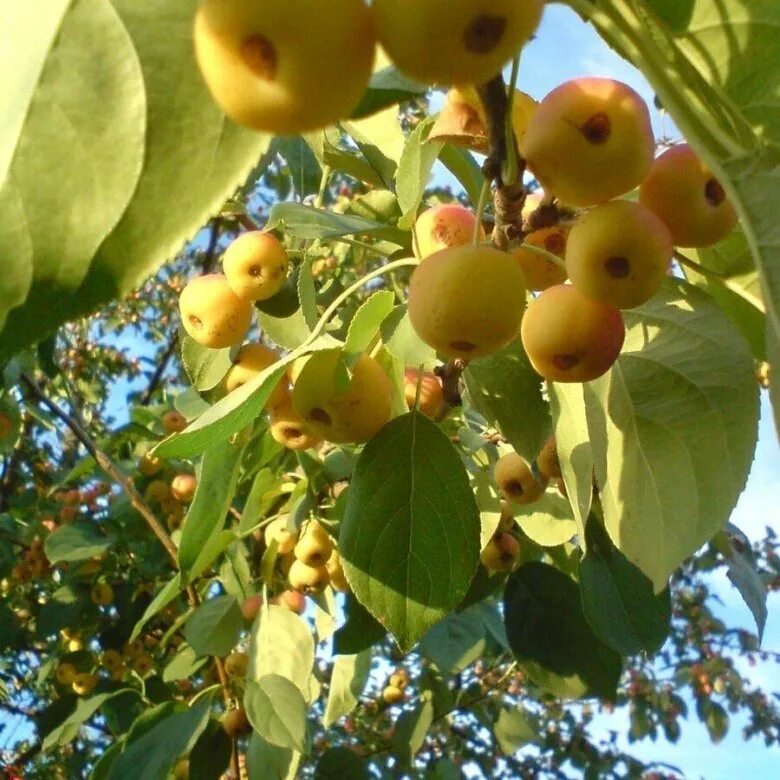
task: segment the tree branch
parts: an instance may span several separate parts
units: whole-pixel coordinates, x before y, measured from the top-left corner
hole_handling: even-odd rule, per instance
[[[42,404],[55,416],[61,420],[95,460],[98,465],[111,479],[119,484],[127,495],[132,506],[136,509],[159,540],[178,569],[178,561],[177,550],[170,537],[139,493],[132,482],[97,445],[76,419],[62,408],[45,394],[34,379],[24,372],[21,378],[37,400]]]

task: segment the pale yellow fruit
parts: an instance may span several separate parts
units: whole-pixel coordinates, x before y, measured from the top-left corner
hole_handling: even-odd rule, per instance
[[[459,204],[444,204],[431,207],[425,211],[417,218],[413,232],[415,253],[417,257],[424,258],[439,250],[451,247],[471,244],[476,225],[476,217],[473,211]],[[485,240],[484,231],[480,225],[478,232],[480,242]]]
[[[362,443],[373,437],[390,419],[392,390],[390,381],[379,363],[368,355],[361,355],[354,367],[351,378],[343,392],[337,388],[335,375],[341,354],[340,350],[329,350],[316,353],[307,361],[296,380],[293,389],[293,405],[297,412],[315,433],[327,441],[338,443]]]
[[[73,679],[71,685],[73,691],[79,696],[86,696],[93,692],[99,680],[98,676],[87,673],[77,673]]]
[[[70,663],[65,662],[58,665],[55,674],[55,679],[59,684],[67,686],[71,685],[78,673],[76,668]]]
[[[331,585],[336,591],[343,592],[349,592],[350,588],[345,576],[341,563],[341,559],[338,550],[334,549],[327,561],[326,566],[329,576]]]
[[[532,36],[541,20],[544,0],[427,0],[420,2],[405,0],[374,0],[372,5],[378,38],[386,51],[398,68],[421,83],[458,84],[483,84],[498,74],[506,62],[511,59]]]
[[[298,537],[297,531],[291,524],[288,516],[284,516],[274,520],[265,527],[264,536],[266,546],[270,546],[273,541],[276,541],[277,547],[276,546],[277,554],[282,555],[292,552],[295,547]]]
[[[233,292],[240,297],[253,301],[265,300],[276,294],[283,286],[288,273],[289,259],[284,247],[272,233],[260,231],[251,231],[239,235],[228,247],[223,256],[223,271]]]
[[[619,310],[587,298],[571,284],[550,287],[530,303],[523,319],[521,333],[523,346],[534,369],[547,380],[567,383],[591,381],[604,374],[617,360],[625,338],[625,326]]]
[[[225,378],[225,384],[227,392],[231,392],[257,376],[279,360],[279,354],[274,350],[260,343],[251,343],[242,346],[233,361],[233,365],[229,370]],[[286,376],[283,376],[274,388],[265,404],[265,408],[270,409],[283,403],[288,399],[289,393]]]
[[[300,537],[294,547],[295,558],[310,567],[324,566],[330,557],[334,547],[333,540],[321,524],[316,520],[310,520],[304,526]]]
[[[229,676],[242,678],[246,676],[248,670],[249,660],[247,653],[238,651],[232,653],[225,658],[224,665],[225,671]]]
[[[537,478],[532,472],[530,466],[519,454],[512,452],[501,457],[496,463],[493,470],[493,477],[502,494],[510,501],[517,504],[527,504],[535,502],[544,495],[546,487],[546,480]]]
[[[639,199],[641,204],[650,210],[666,224],[676,245],[682,247],[707,247],[725,238],[737,225],[738,217],[721,184],[699,157],[687,144],[680,144],[669,149],[655,160],[649,174],[640,187]]]
[[[636,307],[647,301],[656,293],[667,274],[674,250],[670,233],[662,221],[650,211],[638,203],[618,200],[598,206],[584,213],[572,229],[568,240],[566,265],[572,284],[586,297],[614,308],[623,309]]]
[[[374,61],[375,40],[370,13],[363,0],[331,0],[327,2],[306,0],[203,0],[196,14],[194,36],[196,57],[205,81],[218,105],[235,122],[264,132],[287,135],[320,129],[349,117],[368,85]]]
[[[442,250],[426,258],[414,271],[409,288],[408,311],[412,325],[421,339],[446,357],[471,359],[491,354],[509,343],[517,337],[525,304],[526,287],[522,271],[510,254],[488,247],[465,246]]]
[[[229,347],[243,340],[251,324],[253,309],[251,302],[235,295],[223,274],[208,274],[192,279],[180,293],[179,304],[182,324],[189,336],[203,346],[216,349]]]
[[[292,564],[288,573],[288,580],[291,588],[306,594],[312,594],[322,591],[327,585],[329,581],[329,576],[326,567],[323,565],[314,567],[308,566],[300,560],[296,559]]]
[[[531,171],[545,190],[571,206],[588,206],[604,202],[628,192],[638,186],[650,170],[654,152],[654,141],[648,108],[642,99],[631,87],[618,81],[602,78],[581,78],[565,82],[555,89],[542,100],[532,118],[522,143],[521,151]]]
[[[565,256],[568,234],[568,228],[560,226],[555,226],[534,231],[525,237],[521,246],[514,250],[512,254],[522,269],[528,289],[535,291],[541,291],[557,284],[563,283],[567,278],[567,270],[533,249],[528,247],[538,247],[564,260]]]
[[[272,437],[286,448],[296,451],[304,450],[317,447],[322,443],[322,439],[313,429],[295,410],[292,405],[292,398],[272,409],[270,416],[270,429]]]

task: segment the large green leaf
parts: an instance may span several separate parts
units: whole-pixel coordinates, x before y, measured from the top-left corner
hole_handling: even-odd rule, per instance
[[[195,611],[184,626],[184,635],[190,646],[198,656],[208,655],[225,656],[234,648],[245,625],[237,600],[231,596],[220,596],[205,602]]]
[[[288,748],[283,748],[272,744],[260,736],[257,732],[253,732],[250,737],[246,753],[246,757],[248,780],[293,780],[297,775],[297,769],[301,758],[300,754]]]
[[[104,533],[96,524],[85,521],[60,527],[46,538],[44,545],[46,555],[51,563],[84,561],[103,554],[112,547],[116,540],[111,534]]]
[[[478,564],[480,527],[479,512],[462,462],[446,435],[424,415],[413,412],[395,419],[366,445],[356,465],[340,530],[339,546],[346,576],[356,597],[395,637],[402,649],[409,650],[427,630],[457,606],[467,591]]]
[[[637,654],[644,651],[653,655],[660,649],[669,633],[671,621],[671,599],[668,587],[656,596],[652,583],[641,571],[631,564],[621,552],[615,548],[598,519],[591,516],[586,527],[587,551],[579,566],[580,587],[584,612],[592,629],[601,640],[622,655]]]
[[[609,536],[620,551],[652,580],[657,593],[664,588],[673,570],[725,525],[746,482],[757,438],[758,392],[750,349],[732,323],[704,293],[671,279],[649,303],[624,313],[627,329],[625,344],[616,367],[605,376],[584,386],[584,399],[595,470]]]
[[[453,613],[429,630],[420,641],[419,652],[425,657],[434,663],[442,674],[450,675],[461,671],[484,654],[486,643],[486,633],[480,607],[474,607],[459,613]]]
[[[56,131],[56,140],[34,143],[36,154],[41,148],[56,149],[52,158],[63,173],[55,173],[53,163],[36,156],[36,164],[50,180],[68,182],[68,186],[36,185],[34,207],[46,210],[55,219],[68,219],[66,230],[53,231],[34,224],[34,245],[18,234],[23,200],[16,194],[0,199],[0,223],[12,218],[12,228],[2,231],[2,253],[28,265],[34,255],[36,282],[25,305],[14,310],[0,339],[0,357],[43,336],[64,320],[87,313],[105,301],[127,292],[176,252],[219,207],[254,166],[271,139],[228,123],[211,99],[195,64],[191,36],[195,0],[173,4],[160,0],[79,0],[70,12],[89,17],[81,35],[58,36],[78,59],[73,65],[60,65],[67,100],[75,105],[65,114],[75,123],[89,127],[78,148],[63,148],[62,141],[75,133],[69,127]],[[46,244],[51,246],[50,272],[36,260]],[[132,101],[134,113],[117,112],[118,101]],[[62,118],[44,118],[48,128],[57,128]],[[97,74],[93,79],[79,77],[85,68]],[[73,182],[81,185],[74,198]],[[99,230],[94,225],[102,217],[103,223]],[[90,189],[84,181],[95,181]],[[62,167],[73,166],[72,174]]]
[[[642,70],[688,141],[699,151],[718,176],[737,207],[760,276],[767,310],[767,343],[770,363],[780,363],[780,225],[776,213],[776,195],[780,181],[780,116],[775,88],[780,79],[780,60],[777,56],[777,31],[780,26],[780,5],[774,0],[723,0],[717,3],[706,0],[689,0],[679,8],[665,0],[569,0],[566,2],[592,21],[601,34]],[[775,419],[780,419],[776,398]]]
[[[268,674],[256,681],[252,680],[248,682],[244,699],[244,705],[250,722],[259,735],[269,742],[280,747],[303,751],[306,726],[306,703],[299,689],[287,678],[274,674]]]
[[[350,713],[355,708],[367,682],[371,668],[371,650],[365,650],[355,655],[340,655],[335,658],[331,674],[328,698],[323,717],[323,725],[328,728],[338,721],[341,717]]]
[[[306,622],[296,614],[280,606],[270,605],[262,609],[258,618],[252,626],[249,651],[250,661],[248,679],[258,680],[267,675],[274,674],[285,677],[294,683],[308,701],[312,690],[312,672],[314,661],[314,643],[311,630]]]
[[[217,441],[204,453],[195,494],[184,522],[178,557],[184,583],[196,576],[214,559],[208,553],[213,552],[210,544],[222,532],[226,513],[230,505],[238,476],[243,447],[230,441]]]
[[[188,753],[208,724],[211,703],[207,697],[190,709],[179,705],[176,712],[158,721],[142,735],[130,742],[122,753],[112,764],[108,776],[109,780],[136,780],[139,776],[139,768],[142,767],[144,780],[167,780],[178,758]]]
[[[471,362],[464,373],[464,377],[471,401],[479,412],[491,423],[496,425],[519,454],[530,460],[535,458],[550,433],[550,418],[547,406],[542,397],[541,380],[530,364],[519,342],[514,342],[493,355]]]
[[[519,568],[508,578],[504,598],[504,616],[508,641],[516,659],[532,680],[543,689],[562,698],[579,698],[594,696],[610,699],[614,698],[621,669],[620,657],[597,638],[590,628],[583,613],[578,587],[574,581],[554,567],[540,562],[530,562]]]
[[[118,223],[133,194],[142,169],[146,120],[146,97],[141,67],[130,36],[115,8],[106,0],[76,0],[65,10],[66,4],[50,1],[43,7],[27,4],[3,3],[3,30],[0,42],[12,99],[0,142],[0,252],[4,259],[4,272],[0,281],[0,329],[10,309],[17,306],[0,338],[0,360],[41,337],[80,306],[75,292],[88,272],[90,261],[103,239]]]

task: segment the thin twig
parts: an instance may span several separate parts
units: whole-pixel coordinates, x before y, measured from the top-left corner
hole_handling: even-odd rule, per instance
[[[145,502],[133,483],[96,444],[76,419],[46,395],[31,376],[23,372],[21,378],[32,393],[48,410],[63,422],[94,459],[99,467],[114,481],[120,485],[127,495],[131,504],[140,514],[163,545],[174,564],[178,569],[178,559],[177,550],[170,537]]]

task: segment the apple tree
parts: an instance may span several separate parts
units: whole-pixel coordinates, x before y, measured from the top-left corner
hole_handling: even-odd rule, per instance
[[[0,708],[20,732],[0,744],[7,778],[156,778],[565,777],[678,777],[678,769],[632,756],[625,742],[684,739],[686,719],[698,719],[718,743],[739,718],[745,739],[780,742],[780,707],[745,669],[780,659],[761,644],[769,592],[780,588],[780,559],[774,530],[754,545],[730,520],[755,454],[761,392],[775,393],[770,373],[780,347],[780,118],[772,106],[780,72],[775,37],[780,11],[774,1],[565,0],[606,42],[644,74],[683,138],[655,138],[649,107],[631,87],[605,75],[564,82],[537,102],[520,57],[545,13],[545,0],[372,0],[186,0],[65,0],[4,8],[3,56],[11,88],[0,150],[0,362]],[[755,635],[719,618],[712,574],[725,571],[755,617]],[[603,722],[616,712],[627,739],[605,735]]]

